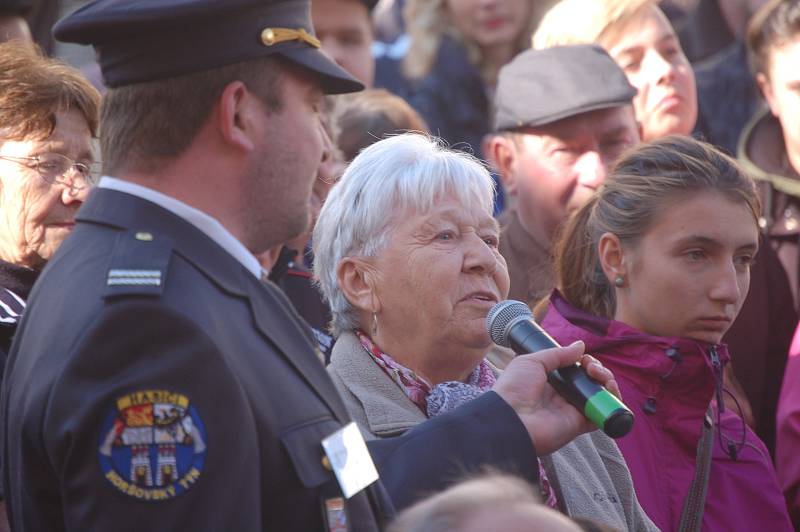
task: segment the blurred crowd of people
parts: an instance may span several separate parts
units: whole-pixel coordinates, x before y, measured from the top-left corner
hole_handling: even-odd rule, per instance
[[[56,0],[0,0],[0,90],[0,311],[2,487],[10,530],[83,530],[135,525],[155,529],[250,530],[756,530],[800,530],[800,0],[141,0],[92,0],[54,26],[61,7]],[[613,440],[547,384],[550,370],[577,363],[628,406],[636,418],[631,434]],[[523,356],[493,343],[485,326],[488,310],[507,298],[524,302],[561,347]],[[60,40],[94,46],[97,61],[72,67],[53,57],[53,34]],[[352,455],[366,469],[338,464],[331,444]]]

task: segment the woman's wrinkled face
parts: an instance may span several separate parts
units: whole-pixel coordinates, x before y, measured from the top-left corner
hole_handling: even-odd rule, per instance
[[[397,217],[386,247],[374,260],[376,274],[375,291],[380,307],[378,328],[384,332],[400,332],[422,348],[435,353],[437,347],[459,345],[471,348],[487,348],[490,343],[484,320],[492,306],[506,297],[510,285],[506,263],[498,251],[499,227],[490,212],[469,210],[452,196],[446,196],[427,213],[406,212]]]
[[[42,179],[32,161],[2,159],[0,163],[0,256],[8,262],[35,269],[41,268],[50,259],[74,226],[76,213],[88,193],[88,183],[75,176],[76,184],[82,186],[80,190],[61,184],[51,184]],[[56,127],[46,139],[0,140],[0,155],[7,157],[32,157],[59,154],[86,165],[92,165],[92,138],[87,121],[78,110],[56,112]]]
[[[446,6],[451,19],[456,27],[466,39],[474,42],[481,48],[512,45],[518,40],[529,24],[533,5],[531,0],[446,0]]]
[[[608,52],[626,73],[629,81],[639,91],[634,101],[637,120],[641,123],[644,142],[672,134],[689,134],[693,129],[697,120],[698,107],[694,74],[691,66],[684,54],[679,41],[669,21],[660,9],[653,4],[644,8],[620,29],[617,37],[607,44]]]
[[[624,252],[623,259],[626,269],[624,287],[616,288],[617,304],[616,319],[652,335],[688,338],[710,343],[718,343],[736,318],[749,289],[750,267],[758,247],[758,229],[753,214],[744,202],[735,202],[716,191],[710,190],[679,197],[657,216],[654,224],[644,235],[638,244]]]

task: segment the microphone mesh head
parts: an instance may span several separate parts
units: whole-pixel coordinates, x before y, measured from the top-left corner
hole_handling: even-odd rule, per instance
[[[519,317],[532,318],[533,314],[527,304],[514,300],[506,300],[498,303],[489,311],[486,322],[487,330],[493,342],[504,347],[510,347],[508,340],[508,333],[509,325],[516,321]]]

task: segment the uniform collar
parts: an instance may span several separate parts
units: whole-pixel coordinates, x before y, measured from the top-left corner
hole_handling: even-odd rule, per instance
[[[262,269],[256,257],[217,220],[209,215],[183,202],[172,197],[144,186],[108,176],[104,176],[99,183],[98,187],[117,191],[132,195],[151,202],[173,213],[193,225],[213,240],[232,256],[257,278],[262,278]]]

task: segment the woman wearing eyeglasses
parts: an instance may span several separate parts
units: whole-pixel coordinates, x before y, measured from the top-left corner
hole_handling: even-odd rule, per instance
[[[74,226],[75,214],[85,198],[91,181],[92,155],[92,139],[97,126],[100,95],[78,71],[61,63],[42,56],[30,47],[11,42],[0,45],[0,371],[30,290],[39,273]]]
[[[722,371],[730,359],[726,346],[720,343],[741,308],[749,288],[751,264],[759,246],[759,203],[753,182],[729,158],[708,145],[683,136],[669,136],[635,148],[622,157],[596,195],[572,216],[555,251],[558,291],[551,296],[542,325],[563,345],[582,339],[589,351],[614,373],[626,402],[637,418],[632,432],[617,442],[631,472],[637,496],[647,514],[661,530],[751,530],[792,531],[767,449],[733,409],[725,408]]]

